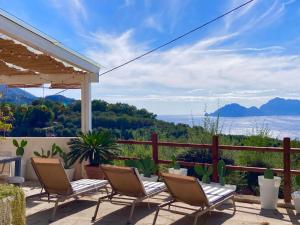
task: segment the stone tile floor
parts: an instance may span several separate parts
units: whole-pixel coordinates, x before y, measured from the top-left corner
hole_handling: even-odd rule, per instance
[[[294,210],[282,208],[278,208],[278,210],[261,210],[259,204],[253,204],[237,202],[237,212],[233,214],[232,204],[226,204],[208,214],[199,218],[198,225],[216,225],[223,224],[227,225],[231,224],[238,225],[253,225],[257,224],[264,225],[269,225],[300,224],[300,216],[296,215]],[[56,221],[50,224],[57,225],[88,225],[92,224],[101,225],[116,225],[125,224],[129,213],[129,207],[125,205],[107,203],[101,203],[97,219],[93,224],[91,221],[96,205],[97,198],[102,194],[92,194],[77,200],[72,200],[60,205],[57,214]],[[45,197],[40,198],[39,194],[40,188],[34,184],[28,184],[24,188],[26,195],[31,197],[27,197],[27,219],[28,225],[40,225],[49,224],[48,220],[54,204],[53,201],[49,203]],[[152,224],[156,206],[168,197],[167,193],[162,193],[154,199],[144,202],[137,206],[134,213],[133,224],[140,225],[145,225]],[[174,214],[161,210],[156,225],[187,225],[192,224],[192,217],[188,217]]]

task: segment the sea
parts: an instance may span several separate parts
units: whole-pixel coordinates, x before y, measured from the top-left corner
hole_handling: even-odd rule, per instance
[[[268,130],[270,136],[281,139],[285,137],[289,137],[292,139],[300,139],[300,116],[261,116],[257,117],[219,117],[219,128],[223,134],[242,135],[249,135],[258,134],[262,130]],[[196,125],[203,125],[204,120],[204,116],[198,115],[158,115],[157,118],[168,122],[172,122],[176,124],[181,123],[186,124],[191,126]],[[209,119],[215,120],[215,117],[209,117]]]

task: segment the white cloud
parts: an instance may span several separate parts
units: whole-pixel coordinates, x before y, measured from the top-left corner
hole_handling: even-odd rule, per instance
[[[88,18],[88,14],[86,8],[84,4],[84,1],[80,0],[51,0],[51,5],[68,19],[68,20],[79,32],[84,30],[83,23],[85,20],[86,22]]]
[[[240,32],[244,32],[248,30],[262,28],[274,23],[280,20],[286,12],[287,5],[293,4],[296,0],[273,0],[271,1],[254,1],[240,9],[236,12],[226,16],[224,19],[224,32],[226,32],[238,29]],[[236,7],[242,3],[238,0],[231,0],[226,7],[227,10]]]
[[[163,28],[159,21],[157,20],[156,16],[150,16],[146,18],[144,22],[145,26],[149,28],[151,28],[160,32],[164,31],[163,30]]]
[[[101,87],[94,89],[94,95],[103,97],[109,100],[134,102],[135,101],[153,102],[162,101],[167,102],[171,101],[184,102],[202,102],[207,101],[211,103],[219,99],[223,104],[234,100],[249,104],[249,102],[264,103],[261,101],[278,96],[287,97],[291,96],[300,98],[299,84],[300,64],[300,55],[286,55],[285,49],[279,46],[269,46],[262,48],[244,48],[240,49],[220,48],[214,47],[221,42],[236,37],[237,33],[224,36],[216,37],[199,41],[193,44],[176,47],[155,53],[108,74],[100,78]],[[109,69],[145,52],[149,47],[145,44],[136,44],[132,39],[134,32],[130,30],[120,35],[110,35],[99,33],[93,36],[102,47],[98,49],[90,49],[86,54]],[[114,96],[122,93],[122,96]],[[192,110],[186,107],[186,111]]]

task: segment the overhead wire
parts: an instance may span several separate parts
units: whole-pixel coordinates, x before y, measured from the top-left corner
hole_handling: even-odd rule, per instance
[[[152,49],[136,57],[131,59],[100,74],[99,73],[99,77],[100,77],[111,72],[127,65],[144,57],[160,49],[177,41],[199,30],[200,29],[205,27],[214,22],[219,20],[232,13],[256,0],[248,0],[242,4],[208,21],[204,23],[199,26],[192,29],[179,36]],[[70,89],[66,89],[53,94],[55,95],[60,94]]]
[[[123,63],[117,66],[113,67],[113,68],[102,73],[98,76],[102,76],[113,71],[122,67],[126,65],[144,57],[176,41],[183,38],[188,35],[210,24],[220,19],[245,6],[254,1],[255,0],[250,0],[228,11],[217,17],[216,17],[193,29],[188,31],[185,33],[165,43],[160,45],[159,46],[148,51],[143,54],[138,56]]]

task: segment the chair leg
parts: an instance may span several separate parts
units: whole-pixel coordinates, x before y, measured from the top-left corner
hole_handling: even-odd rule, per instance
[[[127,224],[131,224],[132,223],[132,219],[135,207],[136,202],[137,204],[138,199],[137,199],[135,200],[134,200],[131,206],[129,217],[127,223]]]
[[[92,221],[93,223],[96,219],[98,212],[101,201],[101,198],[99,198],[98,201],[94,214],[94,216],[92,217]]]
[[[107,186],[105,188],[107,195],[109,195],[109,192]]]
[[[197,225],[198,217],[199,217],[199,213],[198,212],[195,216],[194,220],[193,225]]]
[[[157,220],[158,215],[160,210],[160,207],[158,207],[155,214],[152,225],[155,225]]]
[[[55,203],[54,209],[53,210],[52,215],[50,219],[50,222],[53,222],[55,219],[56,212],[58,207],[58,204],[60,200],[58,197]]]
[[[234,210],[234,214],[236,211],[236,205],[234,197],[232,199]]]

